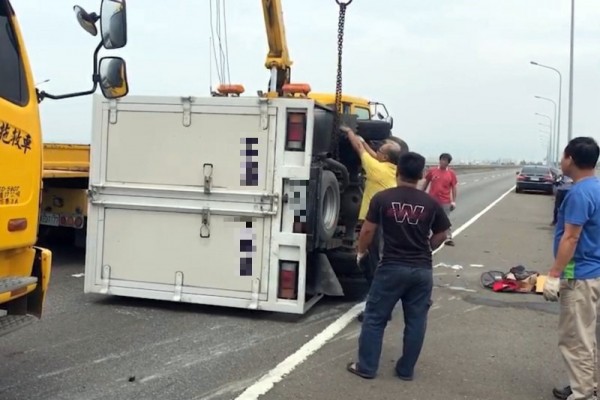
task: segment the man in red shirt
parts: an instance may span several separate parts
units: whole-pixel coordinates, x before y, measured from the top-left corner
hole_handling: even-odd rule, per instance
[[[451,154],[444,153],[439,156],[439,166],[430,168],[427,172],[425,178],[425,183],[423,189],[425,192],[429,187],[429,194],[440,203],[448,216],[456,208],[457,184],[457,178],[455,172],[448,167],[452,160]],[[454,246],[451,228],[448,231],[448,238],[445,243],[447,246]]]

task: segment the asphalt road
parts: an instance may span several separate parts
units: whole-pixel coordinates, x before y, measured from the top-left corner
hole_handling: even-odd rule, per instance
[[[566,385],[566,376],[557,345],[558,304],[545,302],[539,294],[496,293],[481,287],[479,281],[481,273],[488,270],[508,271],[511,267],[521,264],[534,271],[546,272],[551,264],[552,229],[548,219],[552,209],[552,196],[521,194],[512,192],[458,236],[454,248],[444,247],[435,256],[434,264],[459,265],[464,268],[459,271],[440,266],[434,270],[436,287],[433,294],[433,305],[430,310],[425,344],[412,382],[401,381],[394,375],[394,364],[401,354],[403,322],[401,307],[397,308],[386,330],[378,375],[374,380],[365,380],[346,372],[346,363],[356,361],[360,323],[354,321],[271,389],[261,400],[332,399],[355,400],[369,399],[444,400],[552,400],[552,387]]]
[[[325,299],[306,315],[299,317],[271,313],[123,298],[109,298],[83,294],[83,251],[56,248],[54,252],[54,263],[44,319],[0,338],[0,399],[86,400],[97,399],[117,400],[134,399],[199,399],[224,400],[233,398],[354,305],[357,299]],[[514,170],[500,170],[483,173],[461,174],[458,207],[451,218],[458,227],[514,185]],[[305,398],[340,398],[335,396]],[[463,246],[459,238],[457,246]]]

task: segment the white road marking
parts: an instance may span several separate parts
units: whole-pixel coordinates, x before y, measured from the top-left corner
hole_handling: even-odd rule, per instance
[[[444,288],[457,291],[462,291],[476,293],[477,291],[473,289],[463,288],[465,287],[452,286],[448,286]]]
[[[354,306],[321,332],[314,337],[294,353],[289,356],[275,367],[264,375],[257,381],[238,396],[235,400],[256,400],[261,396],[267,393],[279,382],[301,364],[310,356],[316,352],[353,321],[360,312],[364,310],[365,302],[361,302]],[[489,211],[510,193],[514,190],[514,186],[452,233],[454,237],[458,236],[462,232],[474,223]],[[448,289],[464,291],[471,291],[473,290],[463,288],[451,287]],[[438,252],[444,247],[443,243],[433,254]]]
[[[485,266],[482,264],[470,264],[470,267],[477,268],[482,268]]]
[[[71,276],[75,278],[79,278],[84,277],[85,274],[83,273],[80,273],[76,274],[72,274]]]
[[[477,306],[475,306],[465,310],[464,313],[466,313],[474,311],[483,307],[484,306],[479,305]]]

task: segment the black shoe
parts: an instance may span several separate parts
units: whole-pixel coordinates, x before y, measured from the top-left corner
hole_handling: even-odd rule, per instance
[[[562,388],[554,388],[553,390],[553,394],[555,398],[562,400],[567,400],[568,398],[572,393],[571,387],[570,386],[566,386]],[[594,396],[597,396],[597,390],[594,390]]]
[[[451,239],[450,239],[446,241],[445,244],[447,246],[455,246],[455,244],[453,240]]]
[[[554,388],[552,392],[555,398],[558,399],[563,400],[567,400],[568,398],[572,393],[570,386],[566,386],[562,388]]]

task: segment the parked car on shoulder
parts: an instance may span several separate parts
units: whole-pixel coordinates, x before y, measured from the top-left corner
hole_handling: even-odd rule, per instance
[[[537,165],[527,165],[517,172],[516,183],[516,192],[520,193],[528,191],[535,192],[544,192],[550,194],[554,193],[556,182],[559,177],[556,171],[549,167]]]

